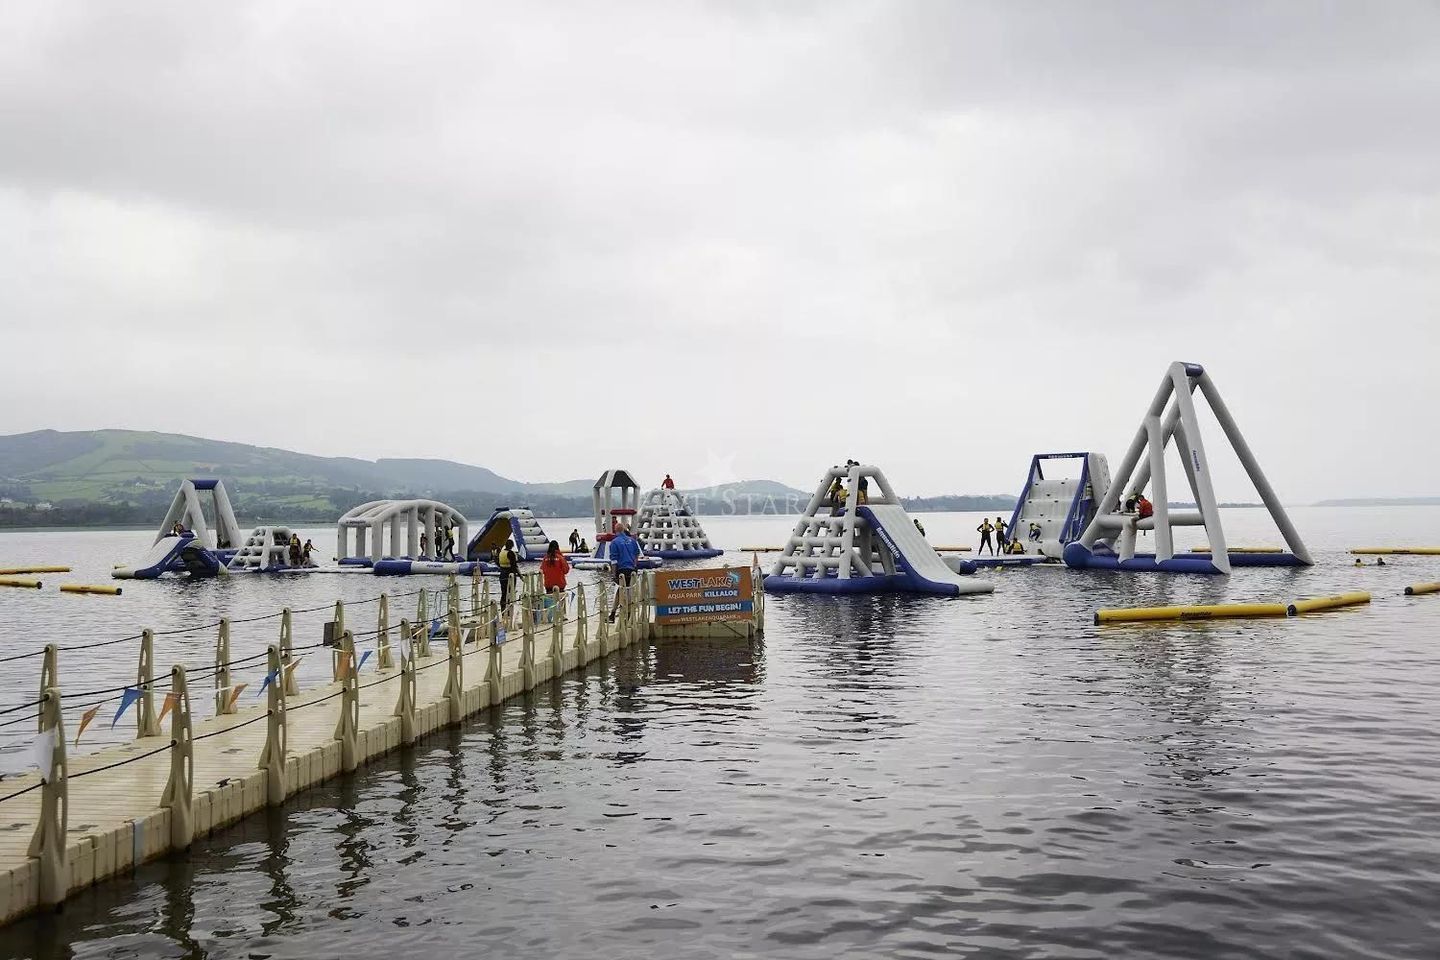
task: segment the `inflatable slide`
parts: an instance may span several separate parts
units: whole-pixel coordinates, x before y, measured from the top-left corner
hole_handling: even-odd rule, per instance
[[[517,554],[522,561],[539,561],[543,558],[550,540],[529,507],[497,507],[475,538],[471,540],[466,549],[466,560],[492,561],[496,552],[508,540],[514,541]]]

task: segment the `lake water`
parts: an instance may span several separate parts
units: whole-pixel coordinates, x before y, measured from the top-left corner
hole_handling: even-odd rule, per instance
[[[1320,563],[1309,570],[1242,570],[1229,579],[1041,570],[995,573],[996,594],[968,599],[771,597],[766,638],[750,643],[669,644],[628,650],[196,844],[190,856],[149,865],[78,896],[61,913],[0,929],[0,957],[396,957],[443,951],[454,956],[682,958],[791,957],[1433,957],[1440,953],[1439,597],[1403,598],[1405,584],[1440,579],[1440,557],[1395,557],[1386,567],[1353,567],[1347,548],[1374,543],[1440,544],[1440,508],[1297,509],[1292,514]],[[421,581],[315,575],[126,584],[121,598],[0,589],[0,657],[56,643],[70,645],[320,604],[415,589]],[[1288,599],[1355,589],[1374,592],[1371,606],[1294,620],[1093,627],[1098,606]],[[144,532],[0,533],[0,564],[70,563],[76,572],[46,580],[107,583],[110,564],[138,557],[152,536]],[[135,645],[131,641],[60,656],[65,696],[133,680]],[[725,547],[782,542],[791,518],[707,518],[711,538]],[[211,630],[157,640],[157,665],[210,663],[214,636]],[[33,700],[39,661],[0,663],[0,708]],[[922,514],[933,543],[974,543],[978,514]],[[1235,544],[1277,544],[1263,511],[1230,510],[1224,520]],[[231,655],[257,651],[276,637],[274,621],[236,626]],[[23,722],[0,729],[10,771],[33,728]],[[323,610],[297,619],[296,643],[318,641]],[[114,734],[91,728],[81,750],[126,734],[127,717]],[[374,604],[353,608],[350,623],[372,628]],[[580,521],[545,521],[559,539]]]

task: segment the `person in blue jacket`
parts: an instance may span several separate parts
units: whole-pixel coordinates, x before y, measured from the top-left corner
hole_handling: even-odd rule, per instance
[[[612,561],[617,589],[616,602],[609,619],[614,622],[618,613],[620,596],[619,589],[622,582],[633,590],[635,573],[640,558],[643,552],[641,545],[630,533],[628,526],[621,526],[611,541],[609,547],[609,556]]]

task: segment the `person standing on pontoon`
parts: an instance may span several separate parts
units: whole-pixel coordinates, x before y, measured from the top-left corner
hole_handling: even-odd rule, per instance
[[[568,539],[571,553],[580,551],[581,538],[578,532],[578,528],[573,529]]]
[[[508,608],[511,594],[511,579],[518,576],[518,556],[515,551],[513,539],[506,541],[505,545],[495,552],[495,561],[500,573],[500,606],[502,611]]]
[[[640,543],[631,535],[628,526],[622,526],[609,545],[610,558],[614,566],[614,574],[617,591],[614,605],[611,610],[610,621],[615,621],[620,605],[620,590],[623,582],[625,589],[633,589],[635,575],[643,549]]]
[[[1007,535],[1007,529],[1002,517],[997,515],[994,526],[998,550],[1002,553],[1008,552],[1009,542]]]
[[[995,551],[991,538],[994,528],[987,517],[982,519],[982,523],[976,528],[981,535],[980,544],[976,552],[977,556],[983,553],[988,547],[994,556]]]

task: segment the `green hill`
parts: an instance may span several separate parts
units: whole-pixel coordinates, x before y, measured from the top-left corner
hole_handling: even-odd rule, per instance
[[[525,503],[543,515],[589,515],[592,479],[550,483],[528,483],[504,477],[487,468],[438,459],[364,459],[319,457],[285,450],[165,433],[123,430],[68,432],[44,430],[0,437],[0,526],[117,524],[158,522],[173,496],[177,481],[182,477],[217,476],[225,479],[241,521],[329,522],[357,503],[386,497],[429,496],[446,501],[472,517],[483,517],[498,504]],[[783,497],[800,493],[773,481],[745,481],[706,491],[706,512],[750,512],[747,494],[756,494],[755,511],[764,510],[767,495],[783,505],[769,507],[784,513]]]

